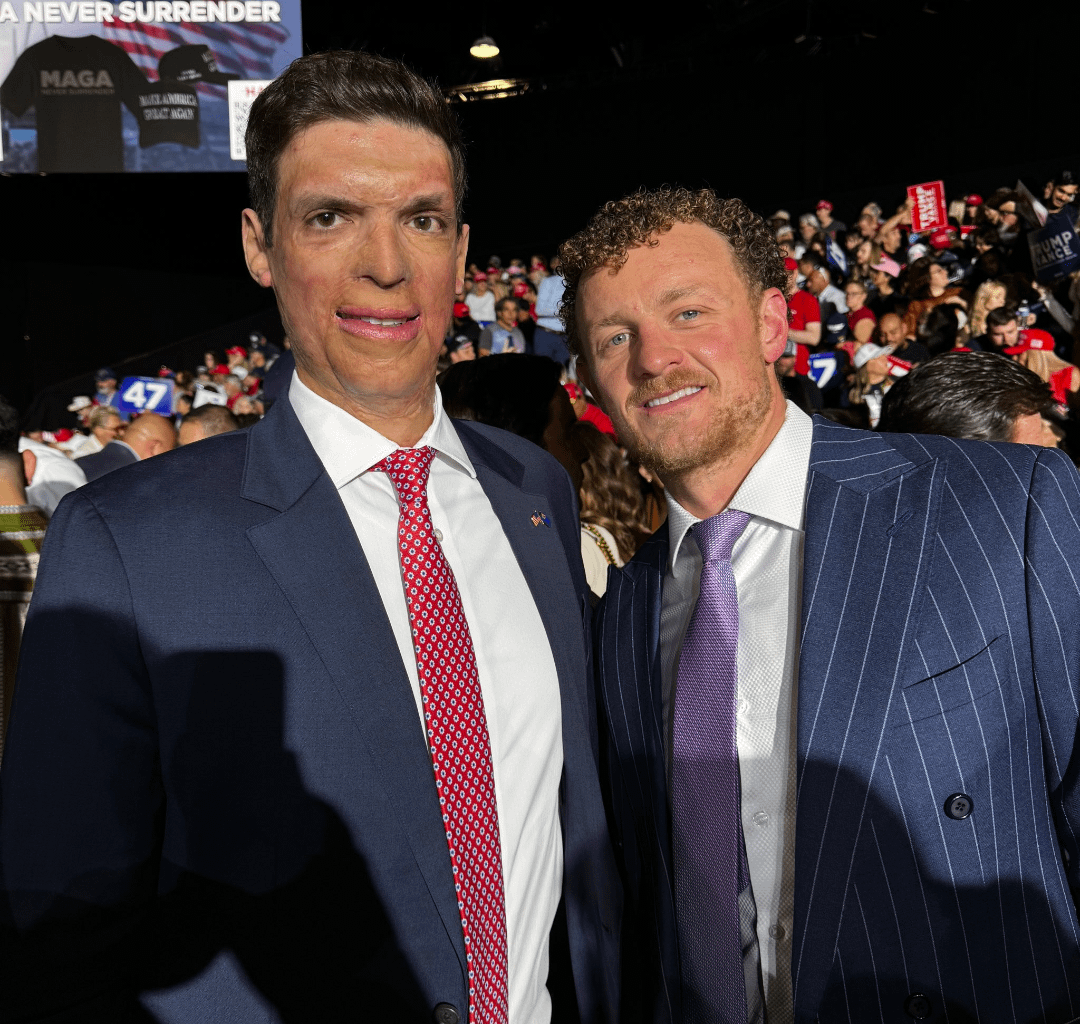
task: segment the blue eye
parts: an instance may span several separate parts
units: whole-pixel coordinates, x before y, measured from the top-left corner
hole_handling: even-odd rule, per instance
[[[626,343],[629,339],[629,332],[621,332],[610,338],[609,344],[614,345],[621,345]]]
[[[686,310],[679,313],[678,317],[682,319],[691,320],[700,315],[700,311],[696,310]]]

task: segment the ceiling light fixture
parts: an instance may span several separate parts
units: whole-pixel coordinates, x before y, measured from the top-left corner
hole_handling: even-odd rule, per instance
[[[491,37],[485,35],[480,37],[474,42],[470,48],[470,54],[479,59],[491,59],[497,56],[500,52],[499,47]]]
[[[451,87],[444,90],[448,102],[466,103],[481,100],[501,99],[522,96],[529,92],[545,90],[545,84],[541,82],[532,82],[526,79],[493,79],[486,81]]]

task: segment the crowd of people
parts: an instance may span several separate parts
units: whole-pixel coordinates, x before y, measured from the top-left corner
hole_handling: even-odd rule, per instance
[[[912,200],[905,201],[887,220],[876,203],[864,205],[851,229],[832,217],[832,204],[822,199],[815,213],[802,214],[793,227],[785,211],[778,211],[770,221],[783,251],[792,291],[792,345],[780,366],[786,393],[803,407],[853,425],[878,427],[885,395],[914,368],[938,356],[987,351],[1018,362],[1046,384],[1053,402],[1046,404],[1045,441],[1075,449],[1074,420],[1067,415],[1080,385],[1080,374],[1072,364],[1080,292],[1075,271],[1045,285],[1037,280],[1027,235],[1053,216],[1071,228],[1079,179],[1068,169],[1042,185],[1042,203],[1024,189],[999,188],[985,198],[972,193],[950,205],[949,225],[920,236],[912,232]],[[893,429],[917,429],[893,419]]]

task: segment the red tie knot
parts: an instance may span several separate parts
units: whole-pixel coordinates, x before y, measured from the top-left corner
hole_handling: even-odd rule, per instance
[[[430,469],[435,453],[434,449],[429,446],[420,448],[398,449],[375,467],[388,475],[395,488],[401,503],[425,496]]]

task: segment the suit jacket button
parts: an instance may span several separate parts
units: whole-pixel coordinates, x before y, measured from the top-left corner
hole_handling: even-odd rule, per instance
[[[920,993],[912,993],[905,1001],[904,1008],[906,1013],[915,1020],[923,1020],[929,1018],[931,1013],[931,1004],[929,999],[924,995]]]
[[[456,1007],[448,1003],[440,1003],[435,1006],[433,1013],[433,1017],[436,1024],[460,1024],[460,1015]]]
[[[944,811],[949,818],[956,820],[963,820],[969,817],[973,809],[973,801],[971,797],[963,793],[954,793],[947,798],[944,805]]]

